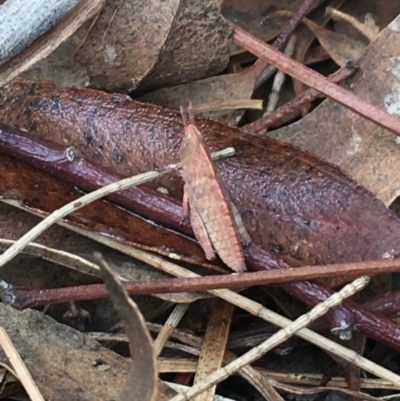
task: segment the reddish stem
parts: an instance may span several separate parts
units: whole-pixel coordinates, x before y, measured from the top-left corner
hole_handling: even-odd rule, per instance
[[[128,282],[122,283],[129,295],[142,295],[211,290],[226,288],[232,289],[271,284],[286,283],[300,280],[330,278],[346,275],[351,276],[370,275],[396,272],[400,272],[400,260],[379,260],[374,261],[303,267],[275,270],[266,270],[249,273],[205,276],[196,278],[175,278],[155,280],[147,282]],[[64,302],[88,300],[107,298],[109,294],[103,284],[93,284],[80,286],[50,289],[30,290],[18,290],[8,286],[4,294],[10,301],[12,297],[12,306],[19,309]],[[382,308],[381,301],[369,302],[367,309],[371,309]],[[394,301],[390,297],[390,302]]]
[[[285,28],[275,40],[272,45],[272,46],[278,50],[282,49],[287,42],[290,36],[294,31],[303,19],[309,12],[316,1],[317,0],[305,0],[296,12],[289,21]],[[258,76],[261,72],[267,68],[270,63],[267,60],[259,59],[254,65],[253,69]]]

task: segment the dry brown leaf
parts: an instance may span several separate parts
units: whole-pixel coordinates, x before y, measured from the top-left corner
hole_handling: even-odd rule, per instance
[[[122,320],[124,324],[126,333],[129,339],[129,345],[131,357],[131,365],[129,375],[125,386],[120,397],[121,401],[137,400],[146,401],[155,401],[158,397],[158,393],[156,384],[157,378],[156,358],[152,344],[152,339],[146,327],[146,323],[137,306],[129,296],[118,278],[104,261],[98,253],[97,260],[101,269],[105,284],[110,296],[115,309]]]
[[[389,206],[400,194],[400,178],[398,172],[400,168],[400,141],[392,134],[339,105],[331,101],[326,101],[307,117],[296,123],[270,133],[271,137],[287,141],[324,159],[339,166],[354,179],[370,190]],[[400,115],[400,58],[398,50],[400,43],[400,17],[397,17],[378,37],[369,47],[361,60],[360,68],[352,80],[350,86],[354,92],[364,99],[383,107],[391,114]]]
[[[234,309],[233,305],[221,299],[215,299],[213,307],[213,312],[209,320],[202,345],[195,377],[194,385],[204,379],[210,374],[221,367],[226,349],[226,346],[230,330],[232,317]],[[203,393],[195,397],[193,401],[207,401],[212,400],[216,390],[216,385],[211,387]]]
[[[70,327],[61,324],[40,312],[33,310],[18,311],[10,307],[0,303],[0,320],[4,328],[12,339],[17,350],[21,355],[35,382],[46,400],[65,401],[102,401],[117,400],[120,392],[129,375],[129,360],[102,346],[96,341],[87,338],[80,332]],[[166,401],[177,393],[160,381],[157,383],[160,394],[159,401]],[[0,351],[0,362],[4,363],[6,359],[4,353]]]
[[[136,88],[140,84],[147,87],[156,85],[175,84],[185,81],[202,78],[207,75],[212,75],[222,70],[228,62],[228,39],[232,31],[220,14],[217,0],[206,3],[189,0],[177,0],[166,2],[151,2],[140,0],[132,1],[120,0],[107,3],[98,20],[88,34],[86,39],[76,54],[76,59],[86,67],[90,76],[89,85],[107,90],[126,92]],[[86,34],[88,26],[85,31],[81,30],[81,40]]]
[[[129,373],[129,361],[115,353],[99,345],[96,341],[85,339],[81,333],[67,326],[59,324],[49,317],[35,310],[17,311],[10,307],[0,304],[0,321],[12,339],[15,346],[23,359],[45,399],[73,401],[94,401],[118,399],[120,390],[124,385]],[[6,361],[4,354],[0,353],[1,363]]]
[[[241,72],[217,76],[172,87],[158,89],[143,96],[139,99],[166,107],[178,109],[180,105],[191,103],[196,104],[227,100],[251,98],[259,74],[256,70],[251,69]],[[243,27],[264,40],[269,40],[278,35],[287,22],[287,18],[269,18],[265,24],[261,23],[277,8],[295,11],[303,1],[268,1],[268,8],[263,1],[254,0],[247,2],[227,0],[222,3],[223,14],[234,23]],[[229,112],[219,111],[204,113],[206,117],[215,118],[231,125],[236,126],[243,114],[243,110]],[[302,49],[297,51],[302,54],[305,52],[315,37],[307,28],[301,26],[295,31]],[[323,26],[330,17],[325,16],[325,8],[318,8],[311,14],[316,21]],[[332,4],[338,6],[342,0],[335,0]]]
[[[83,26],[50,56],[36,64],[26,75],[29,79],[44,80],[52,79],[59,87],[88,85],[110,91],[127,92],[139,87],[150,87],[176,84],[216,74],[225,68],[228,62],[229,54],[228,46],[232,30],[220,13],[218,1],[214,0],[206,3],[189,0],[175,0],[167,2],[150,2],[143,0],[128,1],[119,0],[114,2],[107,2],[101,13]]]

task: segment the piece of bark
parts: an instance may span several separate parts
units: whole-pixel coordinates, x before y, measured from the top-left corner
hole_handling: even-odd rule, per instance
[[[79,3],[79,0],[37,0],[28,2],[21,0],[7,0],[0,8],[1,21],[0,26],[0,65],[5,63],[53,26],[70,10]]]

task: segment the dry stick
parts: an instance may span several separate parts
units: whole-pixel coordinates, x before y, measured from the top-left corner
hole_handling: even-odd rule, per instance
[[[318,374],[303,372],[301,374],[295,373],[282,373],[275,371],[257,367],[252,370],[257,373],[262,376],[261,377],[270,379],[271,383],[286,383],[298,386],[305,386],[309,387],[319,386],[323,378],[324,374]],[[197,361],[193,358],[172,358],[159,358],[158,363],[159,373],[196,373]],[[395,390],[399,390],[399,385],[396,386],[381,379],[364,378],[360,380],[360,385],[362,389],[372,389]],[[329,382],[329,385],[337,389],[347,389],[348,386],[343,377],[332,377]],[[95,340],[102,341],[101,336],[89,336]],[[127,342],[127,338],[125,337],[122,342]],[[110,341],[112,341],[112,337],[110,335]],[[245,367],[251,366],[250,364]]]
[[[33,166],[49,172],[54,175],[77,186],[86,191],[92,190],[118,180],[118,176],[85,160],[71,157],[75,154],[75,150],[70,147],[71,152],[66,152],[64,147],[43,139],[30,137],[15,128],[11,128],[0,124],[0,135],[1,151],[19,158]],[[193,236],[190,224],[181,222],[182,210],[180,202],[166,196],[157,191],[147,187],[142,186],[132,188],[122,192],[111,194],[108,199],[134,212],[163,226],[188,235]],[[327,315],[332,330],[342,336],[351,333],[351,326],[353,321],[361,332],[396,349],[400,349],[400,328],[388,319],[374,314],[362,307],[350,301],[346,301],[344,306],[337,307]],[[290,283],[282,284],[283,288],[309,305],[313,306],[324,301],[333,291],[315,283],[301,281]],[[245,255],[247,267],[254,271],[281,269],[289,269],[289,265],[257,246],[252,244],[243,250]],[[127,254],[131,254],[131,248],[95,235],[85,230],[81,230],[74,226],[68,225],[69,228],[102,242],[110,245],[116,249],[120,249]]]
[[[82,0],[79,4],[72,9],[59,23],[43,36],[39,38],[30,46],[24,50],[0,68],[0,88],[4,85],[39,61],[46,57],[68,38],[87,20],[100,11],[106,0]]]
[[[186,312],[190,304],[177,304],[170,315],[160,331],[157,337],[154,341],[153,345],[155,352],[157,358],[160,354],[170,336],[173,331],[177,326]]]
[[[96,200],[106,196],[114,192],[121,191],[144,183],[159,177],[167,172],[166,170],[163,171],[151,171],[121,180],[103,187],[65,205],[48,216],[32,229],[17,241],[0,256],[0,268],[14,257],[32,241],[52,225],[69,214],[87,205]],[[233,148],[228,148],[219,152],[215,152],[212,156],[214,159],[217,158],[232,156],[234,152]],[[168,165],[167,169],[176,169],[180,167],[180,163]],[[76,153],[69,148],[66,152],[71,155]]]
[[[61,265],[85,274],[99,277],[100,273],[100,269],[96,264],[91,262],[84,258],[69,252],[47,247],[41,244],[35,243],[30,243],[22,252],[23,254],[41,258],[52,262],[57,265]],[[0,250],[6,250],[17,241],[14,240],[0,239]],[[122,281],[128,281],[122,277],[118,276]]]
[[[268,101],[264,115],[266,115],[274,110],[278,101],[280,92],[283,84],[285,80],[286,75],[283,71],[278,71],[273,81],[272,89],[268,97]],[[292,36],[289,41],[285,49],[284,53],[290,57],[293,53],[296,40],[296,36]]]
[[[232,304],[220,299],[215,299],[214,301],[212,313],[209,319],[202,344],[195,376],[194,380],[194,384],[199,383],[209,375],[218,369],[222,366],[228,338],[231,326],[232,316],[234,311],[234,307]],[[207,391],[194,398],[193,401],[211,401],[213,398],[216,390],[216,386],[211,386]]]
[[[0,344],[10,363],[14,369],[17,374],[17,378],[19,379],[27,393],[32,401],[44,401],[44,399],[36,385],[33,379],[13,344],[8,335],[3,327],[0,327]]]
[[[259,358],[275,346],[291,337],[296,332],[306,327],[313,321],[325,314],[333,307],[340,304],[346,298],[354,294],[364,288],[369,281],[369,277],[361,277],[345,287],[337,293],[334,294],[325,301],[312,309],[311,311],[297,319],[287,327],[274,334],[272,337],[226,366],[216,371],[207,378],[193,386],[190,390],[183,394],[174,397],[169,401],[182,401],[189,400],[196,395],[206,390],[212,385],[214,385],[225,379],[244,366],[253,362]]]
[[[310,266],[278,270],[262,271],[240,274],[214,275],[194,278],[162,279],[145,282],[128,282],[122,283],[129,295],[141,295],[211,290],[225,288],[231,289],[304,280],[309,280],[345,276],[369,275],[400,272],[400,260],[384,260],[327,265]],[[104,298],[109,296],[103,284],[97,284],[49,289],[31,290],[21,290],[13,288],[3,281],[0,281],[0,287],[8,289],[2,295],[6,297],[11,305],[17,308],[22,309],[63,302],[89,300]]]
[[[276,123],[283,118],[298,111],[304,105],[318,98],[323,96],[321,93],[314,89],[310,88],[294,99],[290,101],[276,110],[245,126],[241,129],[247,132],[256,133],[268,129],[271,125]],[[346,79],[356,71],[357,67],[354,65],[346,65],[327,77],[328,80],[336,84],[337,84]]]
[[[233,100],[216,101],[197,104],[191,105],[191,109],[195,112],[202,112],[224,110],[249,109],[256,110],[263,110],[263,100],[251,99],[231,99]]]
[[[286,43],[291,35],[302,20],[309,12],[316,1],[317,0],[305,0],[296,12],[289,21],[285,28],[273,43],[272,46],[278,50],[282,48]],[[255,75],[259,75],[255,86],[257,87],[261,85],[268,78],[268,74],[266,70],[271,63],[265,60],[259,59],[254,65],[252,69]]]
[[[308,68],[278,51],[271,46],[265,43],[238,27],[235,27],[234,36],[235,43],[261,58],[269,62],[294,78],[323,93],[335,101],[349,108],[355,112],[382,127],[388,130],[394,134],[400,136],[400,119],[390,114],[383,109],[364,100],[353,93],[331,82],[326,78],[320,74]]]

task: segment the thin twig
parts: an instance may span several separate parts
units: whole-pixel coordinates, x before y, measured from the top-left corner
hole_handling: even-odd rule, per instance
[[[285,80],[286,74],[279,70],[274,79],[271,91],[268,98],[268,101],[264,115],[266,115],[274,110],[278,101],[280,92],[283,84]],[[289,41],[285,49],[284,53],[290,57],[293,53],[296,40],[296,36],[292,36]]]
[[[187,310],[190,304],[177,304],[174,308],[172,312],[163,326],[153,344],[154,350],[156,357],[158,357],[163,349],[165,344],[168,340],[172,332],[177,326],[183,317]]]
[[[280,50],[286,43],[291,35],[303,19],[309,12],[316,1],[317,0],[304,0],[303,2],[296,12],[289,21],[284,29],[276,39],[272,45],[275,49]],[[263,82],[265,82],[269,75],[266,70],[268,69],[270,62],[264,59],[259,59],[252,68],[255,75],[258,76],[256,82],[255,87],[259,87]]]
[[[252,110],[262,110],[263,106],[263,101],[256,99],[232,99],[230,100],[218,101],[196,104],[191,105],[193,112],[202,112],[224,110],[251,109]]]
[[[364,100],[353,93],[331,82],[323,76],[292,59],[238,27],[235,27],[234,34],[234,42],[247,50],[269,62],[293,77],[313,88],[323,93],[330,98],[389,131],[400,137],[400,119],[390,114],[383,109]]]
[[[248,273],[206,276],[193,278],[163,279],[141,282],[123,282],[124,287],[129,295],[137,295],[171,293],[181,292],[202,291],[225,288],[233,289],[295,281],[332,278],[346,275],[350,276],[379,274],[400,272],[400,260],[384,260],[327,265],[308,266],[281,270],[261,271]],[[9,300],[13,299],[12,306],[22,309],[63,302],[90,300],[109,297],[104,284],[94,284],[81,286],[34,290],[20,290],[11,288],[3,280],[0,285],[8,290],[4,294]],[[93,270],[98,267],[92,264]]]
[[[10,363],[17,373],[17,377],[20,381],[32,401],[44,401],[44,399],[36,385],[26,366],[22,360],[20,356],[4,328],[0,326],[0,344],[4,351]]]

